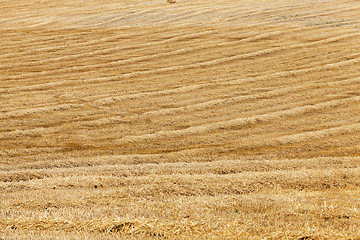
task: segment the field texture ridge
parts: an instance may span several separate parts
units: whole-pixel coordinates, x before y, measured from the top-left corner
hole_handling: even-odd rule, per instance
[[[360,240],[360,0],[261,0],[212,0],[179,0],[171,4],[164,0],[86,0],[37,0],[19,1],[1,0],[0,8],[0,240],[39,239],[226,239]]]

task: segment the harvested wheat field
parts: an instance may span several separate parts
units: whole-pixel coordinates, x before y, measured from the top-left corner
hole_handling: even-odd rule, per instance
[[[138,0],[33,0],[23,1],[1,0],[0,8],[0,239],[298,239],[360,239],[360,0],[259,0],[178,0],[171,5],[165,0],[142,1]]]

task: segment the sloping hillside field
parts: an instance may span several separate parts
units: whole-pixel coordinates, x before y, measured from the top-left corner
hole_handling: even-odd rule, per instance
[[[354,0],[178,0],[174,5],[162,0],[31,0],[23,1],[1,0],[0,8],[0,239],[298,239],[360,239],[360,1]]]

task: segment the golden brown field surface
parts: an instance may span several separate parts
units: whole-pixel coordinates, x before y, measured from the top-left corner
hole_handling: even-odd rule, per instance
[[[23,1],[1,0],[0,8],[0,239],[304,239],[360,239],[360,1],[354,0],[265,0],[261,1],[249,0],[179,0],[174,4],[167,4],[165,0],[87,0],[33,0]]]

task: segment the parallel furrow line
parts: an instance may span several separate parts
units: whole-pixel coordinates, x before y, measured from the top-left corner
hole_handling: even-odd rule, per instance
[[[248,79],[238,79],[227,82],[229,84],[236,84],[240,82],[259,81],[276,78],[294,76],[300,74],[304,74],[318,71],[322,71],[334,69],[345,66],[353,65],[360,62],[360,57],[356,57],[356,58],[345,60],[335,63],[331,63],[313,67],[303,69],[293,70],[284,71],[256,77]],[[271,49],[269,50],[264,50],[252,53],[231,57],[218,59],[200,63],[187,65],[164,68],[155,70],[151,70],[142,72],[142,74],[155,74],[162,73],[170,71],[188,69],[215,65],[250,57],[259,56],[271,53],[275,50]],[[153,94],[158,95],[161,91],[153,93],[152,92],[118,96],[107,98],[95,101],[95,103],[106,104],[110,104],[124,100],[124,99],[135,98],[152,95]],[[105,77],[109,81],[113,81],[122,79],[126,78],[130,78],[141,75],[137,72],[109,78]],[[198,87],[205,87],[207,84],[202,84]],[[354,54],[351,54],[350,57],[354,57]],[[166,89],[165,93],[168,91]]]
[[[202,32],[198,33],[186,34],[185,35],[172,37],[164,40],[153,42],[149,42],[136,45],[123,46],[117,47],[113,47],[89,52],[80,54],[76,54],[68,56],[64,56],[57,58],[57,60],[61,60],[70,58],[71,59],[75,57],[76,58],[81,58],[85,57],[94,56],[101,54],[101,55],[116,52],[114,51],[119,51],[128,49],[132,49],[139,48],[139,49],[152,46],[159,45],[170,42],[174,42],[191,38],[195,38],[208,35],[211,34],[217,33],[217,31],[215,30],[209,30]],[[16,53],[12,54],[12,53],[4,55],[1,57],[8,58],[13,58],[17,56],[30,55],[34,54],[38,52],[38,49],[34,49],[36,50],[31,50],[24,53]],[[44,49],[40,49],[40,50],[45,52],[45,53],[50,50],[54,52],[54,48],[62,49],[65,47],[63,46],[59,46],[57,47],[47,47]],[[87,42],[83,43],[86,47]],[[94,40],[94,43],[96,43],[96,40]]]
[[[235,127],[241,127],[255,124],[261,122],[266,122],[277,119],[285,117],[290,117],[304,114],[322,110],[336,107],[360,101],[360,96],[359,96],[346,99],[334,100],[313,105],[308,105],[280,111],[250,117],[242,118],[244,117],[224,121],[189,127],[185,129],[165,131],[160,131],[155,133],[135,136],[126,136],[116,142],[120,143],[150,141],[152,141],[167,138],[171,138],[188,136],[202,134],[213,131]]]
[[[308,142],[321,139],[329,139],[329,138],[341,135],[353,134],[360,131],[360,123],[356,123],[354,124],[344,125],[337,127],[329,128],[313,131],[297,133],[295,134],[282,136],[280,137],[263,139],[263,142],[253,143],[250,144],[246,143],[241,143],[241,148],[249,148],[272,147],[277,147],[283,145],[292,145],[298,143],[304,142]]]
[[[250,95],[226,98],[222,99],[217,99],[199,103],[178,107],[157,110],[151,111],[146,112],[140,115],[132,116],[135,119],[147,118],[161,115],[161,116],[178,114],[182,113],[186,113],[203,110],[209,108],[219,107],[226,106],[244,101],[246,101],[274,97],[292,93],[292,92],[303,91],[309,89],[331,86],[339,86],[343,87],[346,85],[350,85],[355,86],[360,83],[360,77],[355,79],[351,79],[340,81],[321,83],[306,86],[300,85],[283,88],[263,93],[254,94]],[[124,119],[119,115],[118,117],[109,117],[86,121],[81,123],[81,125],[86,126],[98,126],[105,125],[118,122]],[[220,84],[210,84],[205,87],[216,86]]]
[[[16,39],[17,46],[21,46],[23,48],[31,48],[31,50],[24,51],[19,55],[19,53],[11,53],[7,55],[1,55],[1,57],[11,57],[13,58],[18,56],[27,55],[37,53],[52,51],[53,52],[59,49],[63,49],[63,46],[55,46],[49,47],[48,45],[59,42],[58,35],[61,36],[61,44],[69,40],[77,40],[80,42],[71,43],[71,48],[80,47],[84,46],[84,48],[94,45],[99,46],[104,43],[113,43],[119,40],[130,40],[135,37],[137,38],[150,33],[147,31],[143,32],[142,33],[143,29],[139,29],[134,33],[121,33],[120,35],[109,34],[112,36],[108,36],[91,40],[85,41],[80,38],[84,35],[92,34],[92,30],[87,31],[81,30],[73,35],[69,34],[73,29],[62,28],[61,30],[52,32],[51,36],[45,37],[40,35],[44,34],[40,30],[38,33],[34,30],[34,34],[38,34],[39,37],[32,36],[30,39],[26,38]],[[167,32],[167,38],[177,37],[176,31],[169,29]],[[160,33],[155,29],[153,29],[152,34]],[[61,32],[69,32],[65,35]],[[14,36],[18,36],[17,32]],[[47,34],[49,32],[44,32]],[[66,46],[67,48],[70,46]]]
[[[280,34],[280,32],[274,32],[272,33],[260,34],[255,36],[247,37],[247,38],[232,42],[220,43],[213,45],[204,45],[202,46],[183,49],[179,49],[174,51],[164,52],[150,55],[135,57],[123,60],[116,60],[108,63],[100,64],[88,64],[85,66],[80,66],[72,67],[78,69],[82,67],[84,70],[88,69],[104,67],[108,67],[138,62],[153,59],[170,56],[189,53],[195,51],[203,50],[218,47],[231,46],[246,42],[254,41],[259,40],[266,37],[275,36]],[[6,64],[0,65],[0,69],[3,68],[8,68],[23,67],[41,64],[42,65],[50,63],[59,63],[63,64],[63,62],[59,62],[65,60],[69,61],[84,57],[84,54],[76,54],[78,55],[73,55],[57,57],[56,58],[46,59],[35,61],[28,63],[22,63]],[[116,52],[113,47],[108,49],[111,53]],[[98,58],[96,54],[92,58],[97,59]],[[95,51],[90,54],[92,55],[97,51]],[[87,60],[91,60],[88,57]]]

